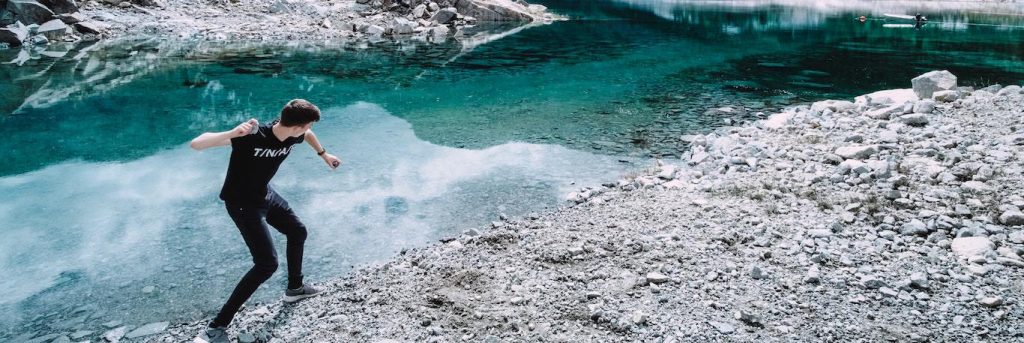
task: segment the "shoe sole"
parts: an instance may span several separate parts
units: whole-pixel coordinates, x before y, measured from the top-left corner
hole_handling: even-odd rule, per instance
[[[303,299],[304,299],[317,296],[321,293],[314,293],[316,294],[307,295],[303,294],[305,295],[288,296],[286,295],[283,299],[284,302],[289,303],[293,303]]]

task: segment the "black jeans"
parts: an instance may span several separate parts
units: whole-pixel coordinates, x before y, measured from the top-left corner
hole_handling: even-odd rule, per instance
[[[287,240],[286,254],[288,271],[288,288],[299,288],[302,284],[302,259],[304,244],[307,234],[307,230],[285,200],[271,190],[267,196],[266,207],[242,207],[226,204],[228,213],[238,228],[250,252],[254,265],[241,279],[215,319],[210,323],[211,327],[226,327],[240,308],[251,296],[263,282],[270,278],[277,269],[279,263],[267,223],[286,236]]]

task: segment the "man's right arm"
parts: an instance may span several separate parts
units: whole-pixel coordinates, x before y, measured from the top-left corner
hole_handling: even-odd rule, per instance
[[[254,125],[257,125],[256,121],[252,119],[242,123],[231,130],[222,132],[207,132],[200,135],[193,139],[190,144],[190,147],[198,151],[200,151],[212,147],[230,145],[232,138],[240,137],[248,134]]]

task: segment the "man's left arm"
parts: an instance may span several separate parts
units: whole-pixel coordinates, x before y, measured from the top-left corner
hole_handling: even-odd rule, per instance
[[[341,160],[335,156],[331,154],[326,152],[325,148],[321,145],[315,134],[314,134],[312,130],[308,130],[305,134],[305,140],[324,161],[329,167],[333,169],[341,165]]]

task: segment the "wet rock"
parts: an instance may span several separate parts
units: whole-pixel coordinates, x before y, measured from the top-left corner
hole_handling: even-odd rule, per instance
[[[127,326],[122,326],[108,331],[103,334],[102,337],[105,341],[113,343],[119,342],[124,336],[127,330]]]
[[[144,325],[126,334],[124,338],[132,339],[140,337],[148,336],[156,334],[165,331],[169,325],[169,322],[157,322]]]
[[[927,99],[932,98],[933,94],[938,91],[943,91],[956,89],[957,85],[957,77],[946,70],[940,71],[932,71],[916,77],[911,80],[915,94],[922,99]]]

